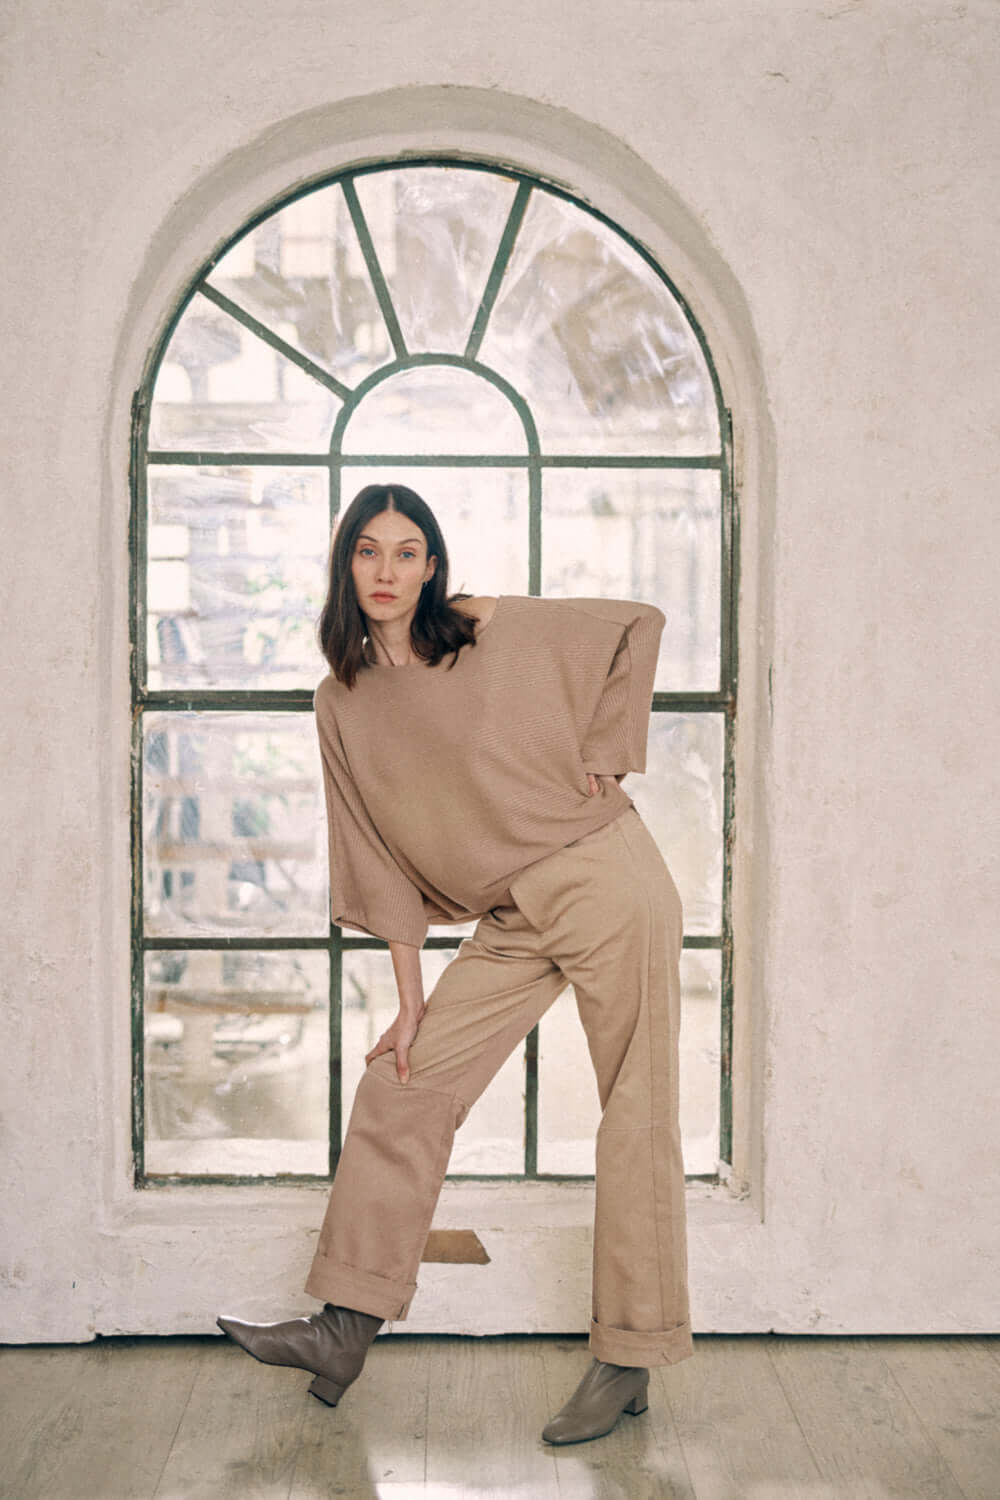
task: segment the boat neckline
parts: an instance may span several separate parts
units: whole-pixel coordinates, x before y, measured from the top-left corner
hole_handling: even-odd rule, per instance
[[[368,664],[379,670],[395,672],[417,668],[427,669],[430,664],[425,661],[415,661],[397,665],[388,663],[376,662]],[[500,603],[507,597],[499,593],[496,597],[496,605],[490,619],[482,629],[477,629],[475,636],[476,645],[487,634],[499,609]]]

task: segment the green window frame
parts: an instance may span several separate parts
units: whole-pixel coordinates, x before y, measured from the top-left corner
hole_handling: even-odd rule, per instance
[[[721,719],[723,748],[722,784],[721,923],[718,933],[684,933],[684,950],[716,950],[720,953],[719,1159],[732,1162],[732,995],[731,862],[734,809],[734,743],[737,683],[738,515],[732,468],[732,423],[709,346],[684,296],[649,252],[613,220],[563,187],[499,162],[471,161],[452,155],[383,160],[315,179],[267,206],[238,230],[187,285],[151,354],[132,405],[129,544],[130,570],[132,939],[131,1006],[133,1069],[132,1147],[135,1185],[327,1182],[336,1169],[342,1136],[341,1035],[343,960],[352,950],[388,949],[380,939],[348,935],[330,922],[327,936],[166,936],[147,933],[144,918],[144,722],[149,714],[254,710],[294,715],[312,712],[312,688],[149,688],[147,684],[147,579],[148,473],[150,466],[268,466],[327,471],[330,529],[334,528],[351,468],[501,468],[526,471],[528,495],[528,593],[541,594],[545,475],[560,469],[717,470],[720,482],[718,683],[714,689],[654,692],[652,714],[710,714]],[[701,350],[714,395],[720,439],[716,452],[662,454],[545,452],[529,402],[514,383],[480,360],[482,344],[532,196],[541,192],[572,206],[619,236],[652,270],[676,305]],[[148,1172],[145,1161],[144,993],[147,956],[153,952],[325,951],[329,962],[329,1175],[287,1172],[264,1175]],[[295,202],[336,183],[343,192],[374,294],[392,345],[388,359],[351,387],[207,280],[223,255],[258,225]],[[430,166],[494,173],[517,186],[462,354],[409,350],[356,185],[369,174]],[[194,296],[199,293],[340,401],[327,453],[154,448],[149,443],[154,387],[170,339]],[[348,423],[362,401],[389,378],[408,370],[436,366],[461,368],[488,382],[508,400],[524,426],[524,450],[517,453],[356,453],[343,451]],[[539,1027],[525,1040],[523,1172],[449,1175],[449,1180],[586,1180],[586,1176],[538,1170]],[[456,936],[427,935],[425,949],[455,949]],[[718,1173],[701,1173],[692,1179],[715,1182]]]

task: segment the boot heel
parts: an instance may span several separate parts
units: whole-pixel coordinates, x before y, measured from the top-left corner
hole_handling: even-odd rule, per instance
[[[316,1396],[327,1405],[336,1407],[347,1386],[339,1385],[325,1377],[317,1375],[308,1388],[310,1393]]]
[[[634,1397],[624,1408],[624,1412],[634,1415],[638,1415],[644,1412],[648,1409],[648,1401],[646,1393]]]

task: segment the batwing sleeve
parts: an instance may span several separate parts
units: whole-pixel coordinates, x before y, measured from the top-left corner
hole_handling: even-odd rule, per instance
[[[321,684],[314,695],[314,708],[322,762],[329,845],[330,912],[332,922],[387,941],[398,941],[421,947],[429,928],[421,892],[400,868],[373,823],[349,769],[334,715]]]
[[[622,627],[594,715],[584,736],[580,751],[585,771],[600,775],[622,775],[630,771],[644,773],[653,688],[661,636],[667,618],[657,606],[632,600],[575,599],[573,605]]]

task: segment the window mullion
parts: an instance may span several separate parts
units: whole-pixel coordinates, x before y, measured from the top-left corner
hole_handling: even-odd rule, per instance
[[[342,1029],[343,953],[340,928],[331,923],[329,946],[329,1002],[328,1006],[329,1038],[328,1112],[329,1122],[329,1176],[334,1177],[341,1152],[342,1130],[343,1068]]]
[[[268,327],[237,303],[204,280],[197,289],[203,296],[290,362],[343,400],[350,396],[350,388]]]
[[[397,359],[407,359],[408,351],[387,284],[385,280],[370,231],[353,182],[350,178],[344,178],[341,186],[378,303]]]
[[[465,350],[465,357],[470,360],[476,359],[521,225],[531,193],[531,184],[522,180],[518,187],[474,321]]]
[[[539,1024],[535,1023],[525,1040],[525,1100],[524,1145],[525,1149],[524,1176],[531,1179],[537,1176],[538,1104],[538,1092]]]

